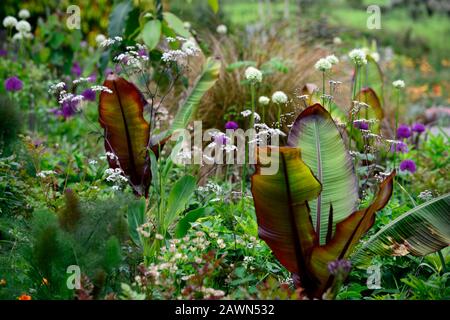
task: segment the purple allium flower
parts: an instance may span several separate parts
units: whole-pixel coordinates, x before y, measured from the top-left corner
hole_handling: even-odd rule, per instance
[[[5,89],[8,91],[20,91],[23,87],[23,83],[18,77],[14,76],[13,77],[7,78],[5,81]]]
[[[225,134],[221,133],[222,134],[218,134],[214,136],[214,142],[217,144],[222,145],[226,145],[228,140],[227,136]]]
[[[105,76],[107,76],[115,71],[112,70],[114,69],[108,68],[106,68],[104,72]]]
[[[369,123],[365,121],[355,121],[354,123],[354,127],[361,130],[368,130],[369,128]]]
[[[409,159],[405,159],[407,160],[403,160],[400,164],[400,170],[403,171],[408,171],[412,173],[415,173],[416,171],[416,165],[414,161]]]
[[[92,72],[90,76],[89,74],[88,80],[89,82],[94,83],[96,82],[97,78],[97,74],[94,72]]]
[[[96,92],[94,90],[90,89],[85,89],[81,94],[84,98],[86,100],[91,101],[95,101],[96,99]]]
[[[72,66],[71,71],[75,76],[80,77],[82,73],[82,70],[78,62],[74,62]]]
[[[58,108],[51,110],[52,113],[57,116],[61,116],[65,118],[66,119],[72,116],[76,113],[79,100],[75,100],[71,101],[67,100],[68,101],[63,102],[59,109]]]
[[[232,121],[228,121],[225,125],[225,129],[228,129],[235,130],[239,128],[239,126],[236,122]]]
[[[414,123],[412,126],[412,131],[415,132],[419,133],[419,134],[425,131],[425,126],[423,124],[419,123]]]
[[[351,262],[348,260],[343,259],[339,260],[336,260],[329,263],[328,264],[328,271],[333,275],[344,274],[344,275],[349,273],[351,269]]]
[[[406,143],[402,142],[398,142],[400,143],[392,144],[391,147],[390,151],[393,152],[394,152],[394,149],[397,152],[406,153],[410,150],[409,149]]]
[[[408,125],[403,124],[399,126],[397,130],[397,138],[401,139],[402,138],[409,138],[411,135],[411,131]]]
[[[0,49],[0,57],[6,57],[7,55],[7,51],[2,49]]]

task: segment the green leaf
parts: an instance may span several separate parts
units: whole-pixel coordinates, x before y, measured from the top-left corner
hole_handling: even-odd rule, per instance
[[[320,239],[320,244],[324,244],[326,239],[329,218],[328,211],[332,204],[333,210],[333,226],[347,217],[355,211],[358,198],[358,183],[354,172],[353,163],[338,129],[328,112],[318,103],[304,110],[295,121],[289,134],[288,141],[288,146],[299,147],[302,151],[302,158],[306,165],[311,169],[315,176],[322,183],[322,191],[317,200],[309,202],[313,223]]]
[[[123,1],[117,4],[112,11],[109,18],[108,33],[109,37],[122,36],[125,28],[129,13],[133,10],[133,5],[131,1],[127,0],[128,1]]]
[[[208,0],[208,3],[209,5],[213,11],[213,12],[217,14],[217,13],[219,9],[219,0]]]
[[[179,213],[184,210],[190,198],[194,192],[196,188],[196,180],[193,176],[187,175],[179,179],[172,188],[168,198],[167,203],[165,218],[164,220],[166,229],[174,221]]]
[[[221,64],[217,61],[211,58],[208,58],[203,67],[203,70],[196,83],[190,92],[188,97],[178,111],[173,122],[171,130],[184,129],[189,123],[191,119],[196,112],[199,104],[202,98],[207,91],[214,85],[218,78]]]
[[[353,264],[367,264],[374,255],[391,256],[401,256],[409,254],[416,256],[424,256],[442,249],[450,245],[450,193],[446,194],[420,205],[405,213],[381,229],[374,235],[353,255],[352,260]]]
[[[120,242],[119,241],[115,236],[111,236],[107,241],[105,245],[104,258],[103,265],[106,271],[109,272],[118,267],[122,259]]]
[[[200,218],[209,215],[213,210],[213,208],[209,207],[201,207],[187,212],[185,216],[179,220],[175,229],[175,237],[177,238],[181,238],[185,236],[190,228],[191,228],[191,223],[195,222],[196,221]]]
[[[164,20],[168,23],[169,27],[173,29],[177,34],[185,38],[190,38],[191,36],[190,32],[185,28],[183,21],[178,18],[177,16],[170,12],[163,12]]]
[[[300,148],[284,147],[279,148],[271,147],[269,148],[258,148],[258,158],[255,174],[251,177],[252,184],[251,189],[254,201],[258,225],[258,236],[266,242],[282,265],[289,271],[299,276],[303,286],[308,290],[315,287],[316,280],[309,270],[308,256],[311,249],[319,241],[312,225],[309,210],[308,201],[315,199],[320,194],[321,188],[320,183],[300,157]],[[269,163],[271,159],[271,168],[279,168],[275,174],[264,174],[262,164]]]
[[[256,63],[255,61],[251,61],[245,60],[243,61],[239,61],[232,63],[231,63],[226,67],[226,71],[229,72],[242,68],[251,66],[256,67]]]
[[[142,31],[142,37],[144,42],[150,50],[153,50],[158,44],[160,40],[161,32],[161,21],[159,20],[149,20],[145,25]]]
[[[142,245],[141,237],[139,232],[137,230],[138,227],[145,223],[145,214],[146,204],[144,199],[140,199],[131,203],[130,202],[127,213],[128,227],[131,240],[137,245],[140,246]]]
[[[367,63],[362,70],[362,82],[364,87],[371,87],[374,91],[378,97],[380,102],[380,106],[381,108],[383,105],[384,94],[383,96],[384,85],[383,74],[379,65],[369,54],[367,57]]]

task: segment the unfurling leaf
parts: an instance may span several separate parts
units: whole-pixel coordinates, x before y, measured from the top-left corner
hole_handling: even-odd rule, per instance
[[[151,178],[148,152],[149,136],[149,125],[144,118],[143,113],[144,106],[146,102],[141,93],[135,85],[114,74],[109,74],[103,85],[113,92],[111,93],[103,91],[100,96],[99,109],[99,122],[104,129],[105,143],[105,150],[112,153],[118,158],[112,157],[108,157],[109,164],[111,168],[120,168],[129,179],[130,183],[137,194],[147,196]]]
[[[369,107],[367,109],[367,115],[366,119],[376,119],[380,121],[384,118],[384,114],[379,97],[377,95],[373,89],[369,87],[365,87],[355,96],[354,100],[366,103]],[[365,112],[363,107],[361,113],[364,117]]]

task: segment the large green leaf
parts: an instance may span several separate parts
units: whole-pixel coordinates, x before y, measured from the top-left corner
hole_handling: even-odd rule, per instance
[[[202,72],[193,88],[192,88],[188,97],[179,109],[176,115],[172,125],[172,131],[179,129],[185,129],[192,117],[196,112],[199,104],[202,98],[207,91],[214,85],[218,78],[220,70],[220,62],[212,58],[208,58],[203,67]]]
[[[185,236],[191,227],[191,224],[198,220],[200,218],[210,214],[213,210],[213,208],[211,207],[201,207],[187,212],[185,216],[179,220],[176,226],[174,234],[176,238],[181,238]]]
[[[142,243],[141,234],[137,230],[137,228],[145,223],[145,216],[146,204],[144,199],[139,199],[129,204],[127,212],[127,216],[129,233],[131,239],[136,245],[141,246],[143,242]]]
[[[383,106],[383,102],[384,94],[383,96],[384,85],[383,74],[380,67],[376,61],[369,55],[367,57],[367,64],[363,67],[361,71],[362,75],[362,87],[371,87],[379,98],[381,107]]]
[[[165,218],[164,220],[166,229],[174,221],[180,212],[184,210],[196,188],[196,180],[193,176],[187,175],[179,179],[172,188],[168,198],[167,203]]]
[[[113,9],[111,13],[109,18],[108,33],[109,37],[122,36],[124,32],[129,13],[132,11],[133,7],[132,1],[128,0],[127,1],[123,1],[117,4]]]
[[[219,0],[208,0],[208,3],[211,8],[215,14],[216,13],[219,11]]]
[[[144,118],[143,111],[146,102],[142,94],[135,85],[120,77],[114,74],[109,74],[103,85],[111,90],[111,93],[103,91],[100,96],[99,103],[99,122],[104,129],[105,143],[105,149],[117,156],[118,160],[108,157],[109,164],[111,168],[121,168],[128,178],[135,192],[139,195],[147,195],[151,177],[150,172],[149,159],[147,150],[149,142],[149,125]]]
[[[320,245],[325,243],[327,234],[329,217],[329,207],[333,206],[333,224],[340,222],[355,211],[358,198],[358,183],[354,171],[352,159],[347,151],[339,130],[328,112],[318,103],[304,110],[294,122],[288,137],[288,145],[298,147],[302,150],[302,159],[322,184],[322,191],[317,200],[310,202],[311,214],[314,226],[320,238]]]
[[[310,250],[317,242],[317,237],[312,224],[309,212],[308,201],[315,199],[321,191],[321,185],[300,157],[300,148],[284,147],[279,148],[271,147],[269,148],[258,148],[258,161],[255,173],[252,177],[252,191],[257,219],[259,237],[267,243],[279,261],[291,272],[297,275],[305,288],[313,288],[316,281],[308,269],[308,258]],[[275,174],[263,174],[261,164],[268,163],[267,152],[270,151],[271,167],[279,169]]]
[[[450,245],[450,194],[448,193],[418,206],[404,214],[382,228],[379,232],[374,235],[353,255],[352,260],[354,264],[365,264],[370,263],[371,258],[375,255],[392,256],[401,256],[409,254],[416,256],[423,256],[437,251]]]
[[[191,37],[190,31],[186,29],[184,24],[182,20],[180,19],[174,14],[170,12],[163,12],[164,20],[165,20],[171,29],[172,29],[179,35],[185,38],[187,38]]]
[[[160,40],[161,32],[161,21],[156,19],[155,20],[151,20],[146,23],[142,31],[142,38],[144,42],[150,50],[153,50],[158,44]]]

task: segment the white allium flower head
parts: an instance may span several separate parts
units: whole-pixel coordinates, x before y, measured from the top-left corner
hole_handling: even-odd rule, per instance
[[[12,39],[14,41],[18,41],[23,39],[24,38],[24,34],[20,32],[16,33],[15,33]]]
[[[95,39],[96,43],[99,45],[105,41],[106,39],[105,35],[101,34],[98,34]]]
[[[19,12],[18,16],[20,17],[18,18],[24,19],[28,19],[30,16],[30,12],[26,9],[21,9]]]
[[[333,54],[328,56],[325,59],[329,61],[331,64],[332,65],[336,65],[339,61],[339,59]]]
[[[22,33],[26,33],[31,31],[31,26],[27,21],[23,20],[20,20],[15,26],[17,31],[21,32]]]
[[[330,61],[329,60],[325,58],[321,58],[316,62],[315,67],[318,70],[324,72],[330,69],[331,69],[332,65]]]
[[[15,27],[17,23],[17,19],[16,18],[11,16],[8,16],[3,19],[3,26],[6,28],[10,28]]]
[[[399,80],[394,81],[392,84],[396,89],[400,89],[405,88],[405,83],[404,81],[399,79]]]
[[[253,83],[260,83],[262,80],[262,72],[259,70],[253,67],[248,67],[245,71],[245,75],[246,79]]]
[[[340,37],[334,37],[333,39],[333,43],[336,45],[338,45],[342,44],[342,41]]]
[[[260,105],[265,106],[269,104],[270,102],[270,98],[269,98],[266,96],[260,96],[258,101]]]
[[[366,54],[363,49],[353,49],[349,54],[350,59],[352,60],[355,65],[360,66],[367,64]]]
[[[272,97],[272,101],[276,104],[284,104],[288,102],[288,98],[286,94],[284,92],[280,91],[277,91],[273,93]]]
[[[220,35],[224,35],[226,34],[228,30],[226,26],[222,24],[216,27],[218,28],[216,29],[217,33],[222,34]]]

